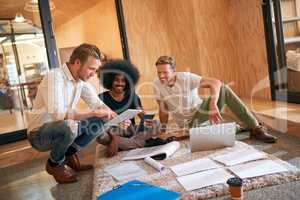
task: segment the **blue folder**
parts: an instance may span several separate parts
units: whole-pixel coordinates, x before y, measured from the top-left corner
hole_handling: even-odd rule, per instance
[[[181,194],[171,191],[167,190],[157,186],[148,184],[147,183],[136,180],[132,180],[109,191],[101,195],[96,199],[101,200],[147,200],[151,199],[160,200],[174,200],[181,196],[179,195]]]

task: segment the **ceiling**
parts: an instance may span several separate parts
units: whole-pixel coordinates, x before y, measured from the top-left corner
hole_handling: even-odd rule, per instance
[[[42,30],[38,27],[34,26],[31,24],[25,22],[23,23],[19,23],[12,21],[10,24],[10,21],[6,20],[1,20],[0,23],[0,34],[11,33],[11,25],[12,25],[14,33],[42,33]]]
[[[54,6],[55,4],[55,9],[51,11],[52,13],[52,17],[54,26],[57,27],[61,25],[71,19],[80,14],[86,10],[96,5],[100,0],[53,0]],[[24,10],[25,3],[30,0],[0,0],[0,18],[14,18],[17,12],[21,12],[25,18],[25,19],[29,19],[35,26],[40,27],[40,23],[39,14],[37,13],[30,13]]]
[[[102,0],[53,0],[55,7],[55,8],[52,12],[52,16],[54,25],[55,27],[59,27],[61,25],[65,23],[76,16],[80,14],[86,10],[94,6],[100,2]],[[1,14],[1,10],[0,12]]]
[[[4,0],[0,0],[0,17],[3,18],[13,18],[15,16],[16,12],[23,12],[23,10],[26,0],[8,0],[10,1]],[[23,14],[25,14],[24,12]]]

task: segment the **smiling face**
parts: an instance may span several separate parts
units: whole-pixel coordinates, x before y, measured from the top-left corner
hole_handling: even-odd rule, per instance
[[[117,76],[116,74],[112,83],[112,88],[111,90],[115,93],[119,94],[124,92],[126,87],[126,80],[124,76],[125,75],[122,75],[118,74]]]
[[[173,69],[172,68],[170,64],[160,64],[156,66],[157,71],[157,75],[159,79],[162,84],[168,84],[170,81],[174,79],[175,75],[175,70]]]
[[[78,62],[80,62],[76,64],[80,65],[80,66],[77,72],[78,77],[83,81],[87,81],[90,78],[96,74],[96,71],[101,64],[100,60],[95,58],[91,56],[89,56],[87,60],[82,65],[79,59],[76,60],[75,65],[77,61]]]

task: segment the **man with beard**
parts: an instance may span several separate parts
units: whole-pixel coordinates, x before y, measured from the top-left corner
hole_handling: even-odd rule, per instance
[[[61,67],[50,70],[45,76],[39,86],[36,98],[33,103],[33,111],[29,113],[28,132],[28,139],[32,146],[39,151],[46,151],[50,150],[50,157],[47,162],[46,167],[46,171],[55,178],[58,183],[68,183],[77,181],[76,175],[65,166],[67,166],[75,171],[79,171],[91,169],[93,165],[84,165],[80,163],[77,154],[80,150],[84,148],[97,137],[101,137],[106,144],[114,147],[114,140],[108,133],[104,132],[102,127],[103,123],[117,115],[103,103],[98,97],[91,85],[86,82],[89,78],[93,76],[98,68],[101,64],[100,57],[100,51],[96,46],[89,44],[82,44],[73,51],[68,62]],[[75,107],[81,97],[90,108],[86,110],[79,110]],[[87,119],[94,119],[92,124]]]
[[[176,72],[175,68],[176,66],[175,58],[168,56],[160,56],[156,62],[157,77],[154,81],[156,96],[159,107],[159,115],[161,123],[165,126],[168,122],[169,116],[170,113],[175,122],[178,126],[187,128],[196,127],[208,120],[212,123],[219,123],[222,121],[222,117],[220,113],[223,109],[225,105],[245,124],[250,131],[250,137],[267,143],[275,143],[277,138],[267,133],[266,129],[260,125],[256,118],[244,104],[238,96],[234,93],[230,87],[224,84],[219,80],[209,77],[202,77],[196,74],[188,72]],[[207,87],[211,92],[210,98],[203,100],[198,94],[198,89],[202,89]]]

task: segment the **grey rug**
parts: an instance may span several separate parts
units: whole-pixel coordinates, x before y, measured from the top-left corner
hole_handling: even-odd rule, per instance
[[[7,200],[25,200],[44,199],[85,200],[92,199],[93,175],[93,171],[91,171],[80,174],[79,182],[67,185],[57,185],[51,176],[47,175],[44,169],[45,158],[2,169],[0,169],[0,199]],[[300,138],[277,132],[272,133],[280,138],[276,144],[265,144],[260,142],[248,140],[248,133],[242,133],[237,136],[238,139],[244,141],[258,149],[264,151],[290,163],[300,168]],[[289,183],[250,191],[244,193],[244,199],[247,200],[259,199],[270,200],[277,200],[281,199],[288,200],[297,200],[300,195],[300,181],[299,181]],[[215,198],[215,200],[222,200],[229,199],[229,196],[219,198]],[[92,154],[89,159],[85,159],[90,162],[94,159]]]

